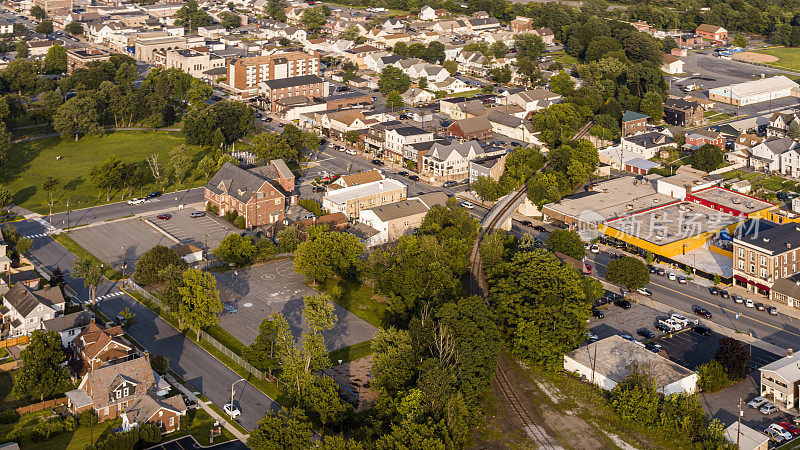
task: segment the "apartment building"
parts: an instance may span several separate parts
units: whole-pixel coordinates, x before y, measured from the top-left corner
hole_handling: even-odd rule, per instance
[[[34,0],[33,5],[40,6],[45,12],[48,17],[52,17],[56,15],[62,15],[71,12],[73,7],[73,0]]]
[[[424,142],[434,141],[434,136],[432,132],[413,126],[402,126],[393,128],[387,129],[385,133],[385,143],[386,157],[397,163],[402,162],[404,155],[404,146]]]
[[[798,357],[794,357],[792,349],[788,349],[787,356],[779,360],[759,368],[760,376],[760,389],[758,394],[768,399],[781,409],[797,411],[798,405],[798,392],[800,385],[800,361]]]
[[[259,83],[257,93],[262,96],[262,100],[265,104],[265,108],[273,112],[281,112],[291,98],[298,98],[305,97],[306,101],[311,99],[324,97],[328,95],[328,83],[320,77],[316,75],[305,75],[296,77],[270,80]]]
[[[166,52],[171,50],[184,49],[188,46],[185,38],[181,36],[165,36],[161,33],[154,33],[154,36],[137,36],[134,41],[135,54],[135,58],[140,61],[151,63],[155,62],[157,58],[155,54],[158,51]]]
[[[227,65],[227,84],[230,89],[239,94],[244,98],[253,96],[258,93],[258,86],[260,82],[313,75],[319,75],[319,55],[314,52],[310,54],[302,52],[289,52],[269,55],[250,57],[229,61]]]
[[[167,69],[172,68],[177,68],[197,78],[206,78],[205,72],[211,69],[225,67],[225,59],[218,56],[210,52],[201,52],[191,49],[168,50],[165,55],[165,66]]]
[[[752,221],[752,226],[739,236],[734,237],[733,244],[733,276],[735,284],[748,290],[769,297],[773,283],[780,278],[785,278],[798,272],[800,265],[800,224],[792,223],[777,225],[767,229],[773,223],[762,221]]]
[[[407,197],[407,186],[399,181],[391,179],[377,181],[340,189],[328,192],[323,198],[322,207],[332,213],[342,213],[350,220],[358,219],[362,210],[400,201]]]
[[[78,68],[85,68],[90,63],[96,61],[106,61],[110,59],[111,55],[110,53],[100,49],[92,48],[87,49],[73,49],[67,50],[67,75],[71,75],[74,70]]]

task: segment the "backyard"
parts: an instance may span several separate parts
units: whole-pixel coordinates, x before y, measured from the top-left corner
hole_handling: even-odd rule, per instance
[[[770,55],[778,58],[777,62],[770,64],[775,66],[779,66],[794,70],[800,70],[800,49],[796,48],[777,47],[773,48],[770,48],[757,51],[759,53]]]
[[[72,210],[105,203],[105,195],[98,199],[99,191],[89,178],[89,170],[95,164],[103,162],[112,155],[124,162],[137,162],[145,175],[145,184],[133,193],[135,197],[157,189],[145,158],[157,152],[164,171],[173,171],[168,152],[185,142],[181,133],[168,132],[121,131],[107,134],[101,137],[87,136],[78,141],[66,140],[56,137],[29,141],[13,144],[9,152],[7,169],[0,175],[0,182],[10,190],[16,204],[35,212],[45,214],[49,213],[48,194],[43,188],[44,181],[51,176],[57,178],[61,184],[54,194],[54,212],[66,210],[67,200]],[[171,178],[166,190],[202,185],[205,180],[198,180],[194,173],[190,173],[181,187]],[[207,151],[191,145],[190,149],[191,167],[195,167]],[[112,201],[121,201],[121,192],[112,191]]]

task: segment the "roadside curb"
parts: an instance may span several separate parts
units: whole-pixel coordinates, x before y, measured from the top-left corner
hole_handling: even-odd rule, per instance
[[[141,218],[142,221],[156,230],[175,243],[180,245],[180,240],[159,226],[149,219],[145,218]]]

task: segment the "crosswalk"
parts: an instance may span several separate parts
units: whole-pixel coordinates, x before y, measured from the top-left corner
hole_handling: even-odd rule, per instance
[[[97,297],[96,301],[97,300],[102,300],[119,296],[124,294],[125,293],[121,291],[117,291],[117,292],[110,293],[102,296]]]
[[[47,235],[47,233],[39,233],[37,234],[33,234],[24,236],[24,238],[32,239],[35,238],[46,237]]]

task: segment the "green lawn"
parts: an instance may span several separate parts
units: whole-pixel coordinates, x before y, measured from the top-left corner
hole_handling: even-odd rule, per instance
[[[95,423],[91,426],[88,424],[80,424],[74,432],[61,434],[44,441],[34,441],[24,440],[20,445],[21,449],[41,450],[81,450],[93,439],[94,444],[105,439],[111,432],[113,428],[121,426],[122,422],[121,418]]]
[[[483,91],[480,89],[473,89],[475,90],[471,90],[453,94],[448,94],[447,97],[448,98],[471,97],[475,95],[479,94]]]
[[[187,430],[182,430],[172,434],[165,436],[163,440],[172,440],[187,435],[191,435],[197,440],[200,445],[205,446],[210,445],[210,431],[215,421],[212,416],[200,407],[199,407],[187,413],[191,415],[194,410],[194,417],[191,427]],[[223,427],[221,436],[215,438],[215,444],[235,439],[232,433]]]
[[[798,48],[777,47],[756,51],[759,53],[770,55],[779,58],[777,62],[768,64],[778,66],[793,70],[800,70],[800,49]]]
[[[578,63],[578,59],[575,57],[562,52],[555,52],[550,54],[553,58],[554,62],[560,62],[564,67],[569,67]]]
[[[340,360],[344,363],[358,360],[373,353],[371,345],[371,340],[369,340],[333,351],[329,353],[330,360],[335,365]]]
[[[346,280],[330,279],[314,288],[330,294],[332,289],[337,285],[342,288],[342,294],[339,299],[334,298],[335,302],[349,311],[373,325],[380,328],[384,326],[385,319],[386,303],[376,295],[371,287],[356,281]]]
[[[156,189],[146,161],[147,156],[157,152],[164,171],[173,172],[168,152],[184,143],[183,134],[175,132],[122,131],[107,134],[101,137],[89,136],[76,141],[61,139],[57,137],[23,142],[12,145],[9,152],[8,167],[0,176],[0,182],[9,188],[17,205],[45,215],[49,210],[47,194],[42,188],[44,182],[50,175],[59,179],[60,187],[54,197],[54,211],[65,211],[68,199],[72,210],[105,203],[105,194],[98,200],[98,190],[92,183],[88,174],[91,166],[114,156],[124,162],[138,162],[146,175],[146,184],[136,191],[134,195],[143,195]],[[203,185],[204,180],[197,180],[194,174],[189,174],[189,180],[179,187],[174,183],[167,186],[167,190]],[[190,147],[192,154],[192,168],[206,152],[198,147]],[[113,192],[112,202],[121,200],[120,192]]]

